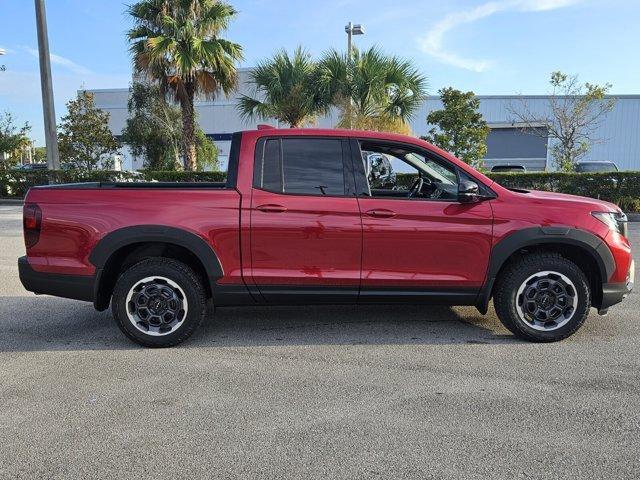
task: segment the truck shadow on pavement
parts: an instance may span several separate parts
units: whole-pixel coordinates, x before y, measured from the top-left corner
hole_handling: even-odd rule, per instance
[[[390,345],[514,343],[518,341],[503,328],[493,314],[483,317],[473,307],[419,306],[407,305],[378,305],[374,306],[320,306],[220,308],[210,312],[198,331],[179,348],[320,345]],[[120,331],[112,318],[110,310],[97,313],[90,304],[51,297],[49,296],[0,297],[0,351],[82,350],[129,349],[141,348],[128,340]]]

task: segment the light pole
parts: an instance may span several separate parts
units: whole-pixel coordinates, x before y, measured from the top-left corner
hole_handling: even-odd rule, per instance
[[[42,96],[46,147],[48,168],[52,170],[61,168],[60,167],[56,128],[56,124],[52,83],[50,60],[48,37],[44,0],[35,0],[35,4],[37,28]]]
[[[364,35],[364,27],[360,24],[354,24],[350,21],[345,27],[345,31],[348,37],[347,48],[347,59],[350,67],[352,61],[353,55],[353,48],[352,35]],[[350,98],[348,106],[348,121],[349,129],[353,129],[352,120],[353,98]]]
[[[353,46],[352,43],[352,35],[362,35],[365,33],[364,28],[361,24],[353,24],[350,21],[345,27],[345,31],[348,37],[348,47],[347,51],[349,58],[351,58]]]

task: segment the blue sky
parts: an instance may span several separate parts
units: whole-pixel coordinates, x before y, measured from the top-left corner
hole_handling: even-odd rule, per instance
[[[230,0],[240,13],[226,36],[244,46],[246,58],[241,66],[250,66],[282,47],[289,49],[301,44],[317,55],[331,47],[345,48],[344,24],[349,20],[366,25],[366,35],[354,38],[357,46],[366,47],[376,44],[388,52],[411,58],[428,77],[431,95],[444,85],[474,91],[478,94],[546,93],[549,72],[557,69],[578,74],[583,81],[613,83],[613,93],[640,93],[640,27],[640,0]],[[46,0],[57,116],[65,115],[64,105],[80,87],[93,88],[127,87],[131,70],[125,35],[131,24],[125,13],[125,4],[117,0]],[[0,74],[0,111],[11,111],[19,121],[28,121],[33,125],[32,136],[39,145],[43,140],[43,132],[37,57],[34,2],[30,0],[0,0],[0,46],[8,51],[0,60],[8,69]]]

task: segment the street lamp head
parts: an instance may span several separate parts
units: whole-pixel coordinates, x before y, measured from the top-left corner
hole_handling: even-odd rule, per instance
[[[6,52],[6,50],[2,48],[0,48],[0,56],[5,54]]]
[[[363,35],[365,32],[363,25],[359,24],[355,24],[355,25],[350,22],[345,27],[345,31],[347,34],[358,35]]]

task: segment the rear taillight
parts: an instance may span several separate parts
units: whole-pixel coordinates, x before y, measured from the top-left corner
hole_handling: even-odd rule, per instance
[[[34,246],[38,242],[40,234],[42,219],[42,215],[41,208],[36,204],[25,204],[23,210],[23,224],[25,243],[26,247],[29,248]]]

